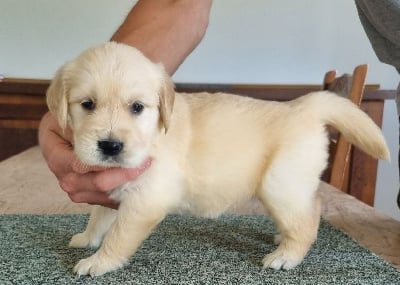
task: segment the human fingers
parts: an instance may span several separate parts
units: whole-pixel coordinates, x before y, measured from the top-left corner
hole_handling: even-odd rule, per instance
[[[83,191],[81,192],[77,192],[69,194],[68,195],[71,200],[72,201],[76,203],[87,203],[93,205],[99,205],[110,208],[115,209],[119,208],[118,207],[119,203],[114,200],[110,199],[108,193],[94,192],[87,191]]]
[[[80,174],[84,174],[90,172],[96,172],[103,171],[109,169],[110,169],[110,167],[94,166],[89,165],[82,162],[76,157],[71,166],[73,171]]]
[[[92,171],[98,171],[105,170],[106,167],[90,166],[81,162],[76,156],[73,150],[71,142],[72,138],[72,134],[69,128],[61,130],[55,118],[49,113],[43,117],[39,130],[39,143],[47,163],[54,174],[58,177],[62,177],[63,174],[71,171],[83,174]]]
[[[56,176],[58,178],[70,172],[72,163],[76,159],[72,148],[69,129],[64,131],[60,129],[56,120],[51,114],[52,113],[47,113],[42,119],[39,128],[39,144],[43,155],[50,169]]]
[[[85,203],[99,205],[115,209],[118,209],[118,203],[115,201],[109,198],[110,189],[114,189],[124,183],[135,178],[148,168],[151,164],[151,160],[145,162],[141,168],[129,169],[118,168],[105,170],[100,172],[92,172],[84,174],[70,174],[60,180],[60,185],[74,203]]]
[[[143,173],[146,169],[150,167],[152,160],[149,158],[144,161],[140,167],[134,168],[110,168],[102,171],[98,171],[90,172],[84,174],[74,173],[70,173],[61,178],[59,181],[62,188],[65,191],[70,194],[74,194],[80,192],[99,192],[108,193],[113,190],[129,181],[133,180]]]

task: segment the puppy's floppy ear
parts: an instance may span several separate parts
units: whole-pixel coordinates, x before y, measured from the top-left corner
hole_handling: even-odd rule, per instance
[[[68,107],[67,92],[64,80],[64,76],[65,66],[63,66],[57,71],[55,76],[52,81],[46,93],[46,99],[48,107],[50,111],[56,118],[62,130],[63,130],[67,127],[68,115]]]
[[[175,92],[174,85],[171,78],[166,72],[162,66],[160,66],[162,70],[163,74],[162,83],[159,93],[159,104],[160,118],[166,134],[168,130],[173,109],[175,97]]]

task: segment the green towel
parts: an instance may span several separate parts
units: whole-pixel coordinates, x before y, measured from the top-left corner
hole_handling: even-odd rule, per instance
[[[266,216],[250,216],[228,215],[213,219],[173,215],[167,217],[157,228],[124,268],[95,278],[89,276],[79,277],[73,274],[72,270],[77,261],[94,253],[93,249],[74,249],[67,246],[72,235],[83,230],[88,219],[88,215],[0,215],[0,284],[160,284],[319,284],[400,284],[400,273],[397,269],[359,245],[346,235],[334,228],[326,222],[321,222],[318,238],[303,262],[291,271],[278,271],[262,268],[261,261],[264,255],[274,250],[276,246],[272,242],[272,237],[276,233],[273,223]]]

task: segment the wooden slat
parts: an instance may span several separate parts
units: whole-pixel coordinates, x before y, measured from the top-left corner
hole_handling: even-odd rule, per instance
[[[270,100],[285,101],[294,99],[310,92],[321,90],[321,85],[253,85],[239,84],[241,85],[233,84],[198,84],[176,83],[176,90],[179,92],[200,92],[205,91],[213,93],[221,92],[234,93],[232,94],[244,95],[264,100]],[[379,99],[383,100],[388,99],[394,99],[396,95],[395,90],[384,90],[378,89],[380,85],[372,84],[366,86],[363,100],[374,100]]]
[[[23,94],[40,95],[44,95],[49,85],[49,80],[24,79],[16,79],[13,78],[9,79],[4,79],[0,81],[0,93],[18,93]]]
[[[327,90],[331,90],[345,96],[356,105],[360,106],[362,100],[365,87],[365,82],[368,66],[365,64],[356,67],[352,75],[347,74],[337,77],[336,76],[336,72],[326,72],[324,86],[326,86]],[[346,178],[349,174],[351,159],[350,157],[352,146],[341,133],[338,133],[335,141],[331,141],[335,146],[335,152],[333,156],[332,164],[329,182],[331,185],[343,191],[351,190],[345,183],[349,181]]]
[[[37,135],[37,128],[30,128],[32,127],[24,128],[21,124],[21,128],[16,128],[12,125],[11,128],[6,128],[0,127],[0,137],[1,139],[0,144],[1,148],[0,155],[0,161],[18,153],[30,147],[34,146],[38,144]],[[5,138],[13,138],[11,139],[3,139]],[[5,174],[3,172],[0,176]]]
[[[261,99],[285,101],[286,100],[290,100],[310,92],[322,89],[320,85],[310,85],[288,84],[284,85],[280,84],[219,84],[197,83],[176,83],[176,88],[178,92],[200,92],[204,91],[211,92],[229,92],[229,93],[245,95]],[[8,78],[0,81],[0,93],[43,95],[45,94],[50,82],[49,80],[24,79],[12,78]],[[396,94],[394,90],[380,90],[378,84],[367,84],[364,96],[364,100],[383,99],[394,99]]]
[[[378,161],[355,147],[353,149],[352,166],[350,178],[349,194],[355,197],[373,207],[374,200]],[[382,101],[369,101],[361,103],[361,108],[371,117],[378,126],[382,126],[384,102]]]
[[[0,104],[0,120],[10,120],[14,119],[19,120],[40,120],[44,114],[48,111],[46,104],[42,103],[44,104],[39,105],[19,104],[21,105],[15,104]]]
[[[38,129],[40,122],[40,120],[0,120],[0,128],[9,129]]]
[[[5,93],[0,93],[0,104],[24,104],[39,105],[46,104],[45,94],[36,94],[41,96],[32,96],[31,94]]]

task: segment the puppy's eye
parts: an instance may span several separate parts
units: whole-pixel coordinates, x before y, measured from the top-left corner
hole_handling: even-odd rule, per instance
[[[80,103],[83,109],[90,111],[91,111],[95,109],[95,103],[90,99],[86,99],[88,100],[85,100]]]
[[[144,109],[144,105],[142,103],[138,102],[134,102],[131,106],[130,108],[132,113],[137,114],[137,115],[141,113],[143,110]]]

